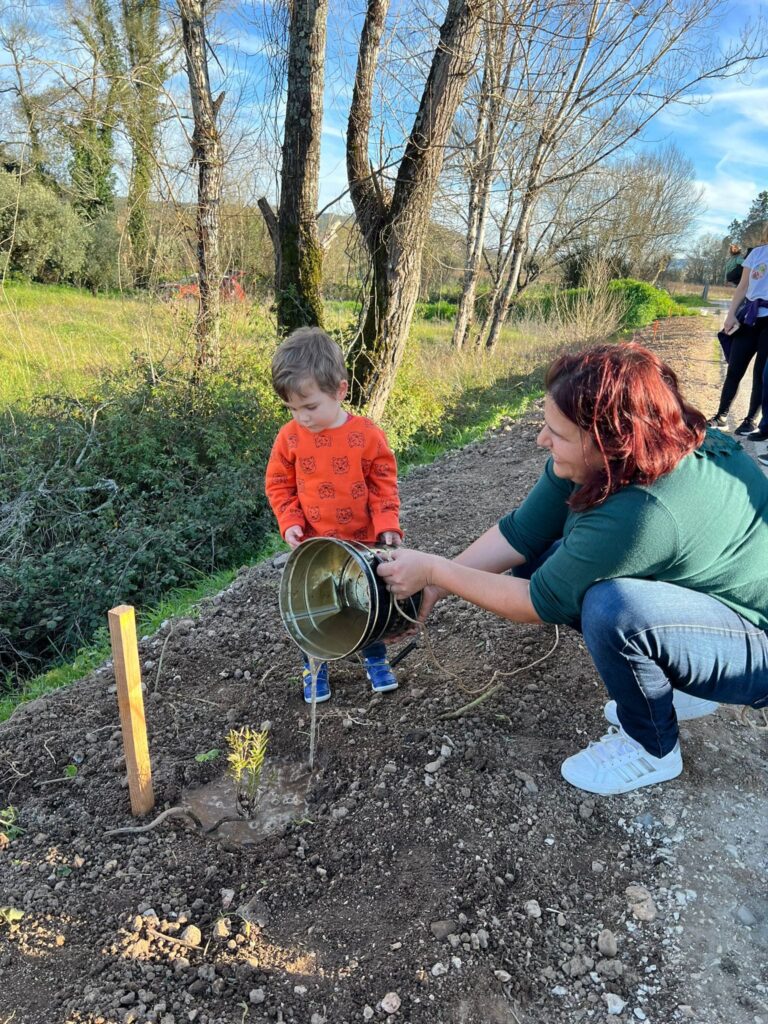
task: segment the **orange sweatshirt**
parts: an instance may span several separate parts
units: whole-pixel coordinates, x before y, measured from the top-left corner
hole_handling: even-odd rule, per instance
[[[385,531],[396,531],[402,535],[399,525],[399,502],[396,461],[383,431],[367,418],[351,415],[342,426],[313,433],[292,420],[282,427],[275,440],[266,470],[265,490],[283,537],[290,526],[299,525],[304,531],[304,537],[323,536],[372,543]]]

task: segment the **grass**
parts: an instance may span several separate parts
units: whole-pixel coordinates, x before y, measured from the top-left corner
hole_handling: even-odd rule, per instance
[[[429,463],[447,450],[464,446],[508,418],[518,417],[543,391],[541,367],[563,348],[563,336],[527,323],[504,327],[498,347],[490,355],[471,346],[459,353],[451,348],[452,323],[418,320],[412,326],[409,348],[384,423],[398,456],[403,477],[412,466]],[[182,354],[189,341],[191,314],[189,307],[124,297],[94,297],[74,289],[12,283],[0,291],[0,405],[11,401],[22,405],[38,394],[52,389],[80,394],[102,373],[129,362],[131,351],[140,348],[149,356],[159,357],[169,350]],[[6,719],[18,704],[83,677],[111,656],[106,626],[73,659],[27,681],[20,691],[0,686],[0,721]],[[238,571],[232,567],[202,578],[193,584],[170,592],[157,606],[138,612],[139,634],[152,634],[166,619],[194,615],[201,600],[226,588]],[[223,334],[230,354],[247,347],[257,362],[268,359],[274,327],[264,312],[242,308],[229,309]],[[252,565],[286,548],[280,538],[273,535],[251,561]],[[352,304],[340,303],[331,311],[340,323],[350,320]]]

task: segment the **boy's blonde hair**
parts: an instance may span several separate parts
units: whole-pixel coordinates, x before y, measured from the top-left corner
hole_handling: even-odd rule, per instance
[[[317,327],[303,327],[295,330],[277,347],[272,360],[272,380],[275,391],[284,402],[292,394],[300,394],[302,386],[313,379],[321,391],[334,396],[342,382],[348,380],[348,373],[340,347],[326,332]]]

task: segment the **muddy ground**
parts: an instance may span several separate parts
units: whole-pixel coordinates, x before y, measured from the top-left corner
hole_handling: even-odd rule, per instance
[[[460,720],[443,720],[494,676],[544,657],[555,641],[552,628],[509,625],[452,598],[438,607],[429,629],[442,672],[422,646],[400,664],[398,692],[372,697],[357,663],[333,666],[333,699],[320,708],[316,771],[307,773],[309,715],[297,682],[297,652],[284,633],[276,607],[280,568],[272,563],[242,571],[229,589],[204,605],[198,618],[172,623],[140,643],[157,809],[144,822],[225,775],[224,757],[198,761],[195,756],[223,748],[230,728],[272,723],[266,775],[277,792],[276,770],[294,770],[307,798],[275,834],[241,836],[228,823],[207,835],[187,817],[168,817],[148,832],[107,836],[107,830],[138,824],[130,815],[113,674],[109,665],[72,687],[20,708],[0,729],[0,807],[17,807],[19,828],[0,850],[0,1022],[19,1024],[184,1024],[407,1022],[411,1024],[521,1024],[590,1021],[768,1024],[768,887],[766,866],[767,734],[744,724],[732,708],[682,728],[685,773],[670,783],[621,797],[593,798],[570,787],[560,778],[560,761],[604,732],[604,693],[578,634],[563,629],[557,649],[540,665],[523,670],[498,697]],[[541,412],[539,408],[467,448],[411,473],[402,485],[408,543],[451,556],[523,497],[545,461],[534,443]],[[680,370],[689,395],[710,414],[721,379],[711,318],[674,320],[645,335]]]

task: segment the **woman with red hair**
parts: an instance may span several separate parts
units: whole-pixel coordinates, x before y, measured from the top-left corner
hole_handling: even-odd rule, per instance
[[[452,593],[514,622],[567,624],[580,631],[611,698],[604,711],[611,726],[603,737],[563,762],[562,774],[572,785],[597,794],[617,794],[676,777],[682,771],[677,722],[715,712],[718,702],[765,707],[768,703],[768,480],[735,440],[706,427],[704,415],[684,401],[674,372],[647,349],[632,343],[602,346],[558,358],[547,373],[544,421],[537,443],[550,454],[543,473],[525,501],[453,560],[401,548],[378,568],[399,600],[425,588],[421,616],[425,619],[438,599]]]

